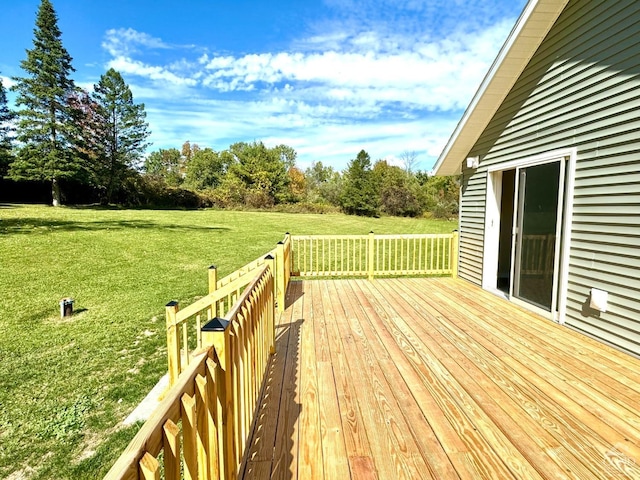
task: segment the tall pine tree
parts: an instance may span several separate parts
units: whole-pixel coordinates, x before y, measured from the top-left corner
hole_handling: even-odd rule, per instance
[[[31,180],[50,181],[52,186],[53,205],[59,205],[62,199],[59,180],[74,177],[81,171],[83,166],[81,158],[74,154],[71,114],[71,110],[68,100],[74,89],[74,84],[70,76],[74,69],[71,64],[72,58],[62,44],[61,32],[57,24],[58,19],[50,0],[42,0],[37,15],[34,32],[33,49],[27,51],[27,58],[20,63],[27,76],[20,78],[15,78],[16,84],[13,88],[18,94],[16,102],[17,106],[22,108],[17,111],[19,119],[17,131],[17,138],[21,145],[18,154],[9,171],[9,176],[18,180]]]
[[[0,77],[0,178],[6,175],[9,166],[12,160],[12,139],[11,134],[13,130],[12,119],[13,121],[14,116],[13,112],[9,109],[5,89]]]
[[[364,216],[374,216],[378,214],[379,198],[374,185],[372,174],[370,157],[366,151],[361,150],[355,159],[351,160],[344,175],[344,186],[340,199],[341,206],[346,213]]]
[[[99,83],[94,86],[93,99],[97,106],[102,120],[105,134],[103,155],[95,166],[96,177],[105,194],[103,201],[110,202],[119,185],[131,169],[138,166],[148,145],[147,140],[149,133],[144,104],[134,104],[132,92],[118,71],[111,68],[100,78]]]

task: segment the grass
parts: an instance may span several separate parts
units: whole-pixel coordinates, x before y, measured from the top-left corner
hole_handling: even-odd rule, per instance
[[[217,264],[221,277],[272,248],[287,230],[293,234],[368,233],[444,233],[456,228],[454,222],[391,218],[370,219],[339,215],[310,215],[222,211],[169,211],[54,208],[41,206],[0,205],[0,422],[0,478],[102,478],[140,426],[121,428],[121,422],[166,371],[166,358],[163,307],[172,298],[186,304],[206,291],[207,266]],[[59,319],[59,299],[69,296],[75,298],[75,314],[66,320]]]

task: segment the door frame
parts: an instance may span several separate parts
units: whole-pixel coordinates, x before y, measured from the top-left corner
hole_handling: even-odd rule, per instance
[[[523,301],[519,301],[511,295],[507,295],[510,300],[547,317],[561,324],[565,323],[568,283],[569,254],[570,250],[576,161],[578,150],[574,147],[547,152],[487,167],[487,180],[485,206],[485,221],[483,246],[482,287],[487,290],[504,294],[497,289],[500,221],[500,207],[502,199],[502,175],[504,171],[549,163],[565,159],[564,200],[564,217],[562,221],[559,262],[557,311],[549,312]],[[518,196],[516,183],[516,191],[514,195],[514,223],[516,220],[517,204]],[[512,268],[514,260],[515,250],[512,246]],[[514,229],[516,225],[512,225],[512,240]]]

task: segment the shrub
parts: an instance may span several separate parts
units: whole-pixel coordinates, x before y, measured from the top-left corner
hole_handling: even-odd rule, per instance
[[[275,206],[272,210],[285,213],[297,213],[320,214],[340,213],[340,208],[336,206],[324,203],[310,202],[299,202],[301,203],[280,204]]]
[[[251,189],[245,194],[244,201],[245,205],[251,208],[269,208],[273,207],[275,203],[273,198],[266,190],[256,189]]]
[[[458,214],[459,207],[457,202],[448,202],[442,201],[438,202],[432,210],[434,218],[450,220],[455,218]]]

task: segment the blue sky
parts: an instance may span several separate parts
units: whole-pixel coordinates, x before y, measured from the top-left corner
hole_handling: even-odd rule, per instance
[[[53,0],[65,46],[73,58],[76,82],[88,90],[110,66],[120,71],[134,93],[134,100],[145,104],[152,133],[150,149],[180,147],[185,140],[222,151],[236,141],[262,140],[268,147],[284,143],[298,151],[298,164],[302,169],[319,160],[340,170],[364,148],[374,160],[383,158],[397,164],[403,152],[416,151],[419,169],[430,170],[518,17],[527,0],[283,0],[276,2],[245,0],[195,0],[183,2],[163,0]],[[4,4],[0,18],[0,73],[5,87],[12,85],[11,77],[24,75],[19,65],[32,45],[33,29],[39,0],[13,0]]]

